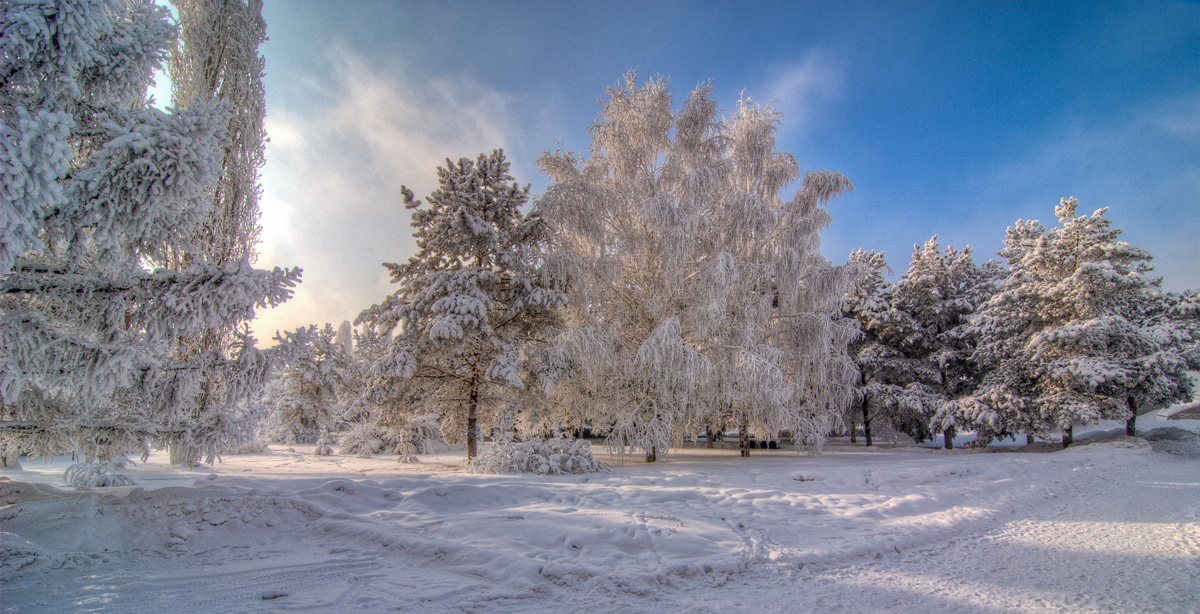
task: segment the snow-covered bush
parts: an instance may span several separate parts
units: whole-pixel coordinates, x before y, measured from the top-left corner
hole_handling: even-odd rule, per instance
[[[336,440],[327,428],[323,428],[320,436],[316,442],[316,447],[314,451],[314,456],[333,456],[333,446],[336,442]]]
[[[361,458],[369,458],[378,453],[383,449],[384,442],[374,426],[369,423],[364,422],[355,424],[344,433],[340,443],[339,454],[348,455],[355,455]]]
[[[343,454],[353,454],[365,459],[386,451],[399,455],[398,462],[417,462],[416,454],[430,454],[448,451],[449,447],[443,438],[440,422],[436,416],[426,414],[412,417],[394,416],[376,423],[368,422],[357,423],[343,435],[339,452]]]
[[[116,473],[116,469],[120,469],[131,463],[127,458],[117,458],[110,461],[86,462],[73,464],[64,471],[64,480],[69,484],[77,488],[97,488],[135,485],[134,481],[125,475]]]
[[[470,463],[471,473],[530,473],[539,475],[554,474],[578,474],[608,471],[601,462],[593,458],[589,442],[582,440],[572,440],[561,436],[549,439],[539,439],[520,442],[502,442],[485,449]]]

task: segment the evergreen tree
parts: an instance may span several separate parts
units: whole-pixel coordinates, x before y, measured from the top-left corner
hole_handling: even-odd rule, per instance
[[[964,426],[969,424],[980,431],[981,440],[1022,430],[1039,436],[1054,428],[1062,429],[1064,446],[1071,444],[1073,425],[1105,419],[1128,419],[1141,410],[1138,402],[1158,406],[1191,395],[1184,360],[1170,345],[1162,345],[1167,330],[1143,320],[1158,294],[1159,279],[1148,278],[1150,253],[1117,239],[1120,233],[1105,216],[1107,209],[1077,217],[1078,200],[1065,197],[1055,211],[1063,227],[1048,230],[1036,221],[1020,221],[1009,229],[1002,255],[1011,267],[997,294],[984,303],[973,324],[980,341],[974,357],[991,370],[978,391],[955,404],[947,417]]]
[[[906,388],[899,401],[943,433],[945,448],[952,448],[956,428],[952,423],[943,425],[936,419],[949,402],[973,392],[981,380],[982,372],[971,358],[976,343],[968,319],[996,291],[1001,272],[998,263],[990,262],[982,266],[975,263],[969,246],[960,251],[951,246],[941,251],[936,235],[922,246],[917,244],[908,272],[892,287],[891,304],[898,317],[896,324],[903,341],[903,353],[912,360]]]
[[[314,325],[277,335],[277,353],[281,355],[284,367],[277,380],[269,386],[265,402],[268,412],[260,428],[268,441],[287,444],[300,443],[316,443],[321,439],[331,437],[341,429],[345,421],[342,417],[342,390],[349,359],[342,345],[338,344],[331,324],[320,328]]]
[[[0,408],[6,440],[28,453],[50,454],[73,449],[88,458],[106,458],[155,445],[182,445],[208,459],[247,433],[248,423],[229,411],[201,416],[194,413],[203,370],[222,370],[221,405],[229,408],[256,396],[269,362],[244,330],[234,338],[230,358],[208,360],[203,367],[171,360],[179,337],[215,327],[230,328],[253,317],[255,309],[285,301],[299,278],[299,270],[254,271],[245,260],[222,267],[200,258],[183,271],[146,270],[175,250],[188,250],[194,231],[210,211],[195,200],[219,178],[229,116],[229,105],[212,101],[168,114],[145,105],[152,72],[161,65],[177,34],[166,10],[148,1],[67,0],[60,2],[4,2],[0,38],[0,162],[3,221],[0,240]]]
[[[846,417],[852,427],[861,419],[866,446],[873,446],[873,427],[883,425],[909,434],[920,440],[925,435],[923,419],[901,400],[916,377],[927,376],[929,371],[922,361],[909,355],[914,323],[893,306],[892,287],[883,276],[889,269],[883,253],[858,249],[851,253],[849,261],[865,265],[866,271],[859,286],[847,296],[843,310],[844,316],[857,325],[861,335],[849,344],[849,350],[857,368],[855,402],[849,407]],[[852,441],[857,437],[852,430]]]
[[[438,168],[439,188],[429,195],[424,207],[406,187],[403,191],[405,206],[412,210],[418,253],[405,264],[385,264],[399,289],[383,302],[363,312],[356,322],[366,323],[380,336],[394,335],[387,349],[377,358],[373,368],[379,378],[405,381],[418,389],[416,411],[443,414],[443,432],[452,444],[465,439],[469,458],[476,456],[479,415],[489,418],[507,397],[525,389],[525,354],[528,343],[540,335],[566,297],[537,268],[547,230],[538,213],[522,214],[520,208],[528,201],[528,188],[514,184],[502,150],[489,155],[481,154],[475,161],[465,158]]]

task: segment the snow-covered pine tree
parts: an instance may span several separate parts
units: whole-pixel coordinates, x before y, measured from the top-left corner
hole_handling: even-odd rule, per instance
[[[925,418],[934,429],[942,431],[946,449],[952,448],[956,428],[952,421],[942,424],[936,417],[949,402],[972,392],[982,379],[982,372],[971,358],[975,344],[968,318],[995,293],[1002,272],[997,262],[990,261],[981,267],[974,261],[970,245],[960,251],[951,246],[942,251],[936,235],[923,245],[916,245],[909,269],[891,289],[890,302],[897,315],[896,322],[904,354],[914,361],[907,378],[909,382],[899,402]]]
[[[765,436],[787,429],[805,436],[824,435],[830,413],[827,368],[839,351],[829,336],[828,315],[848,287],[850,276],[818,255],[819,232],[830,221],[823,204],[851,185],[835,173],[810,173],[795,198],[785,203],[778,193],[801,174],[792,155],[774,152],[777,115],[744,99],[734,117],[721,119],[709,85],[696,89],[676,114],[667,80],[658,77],[639,87],[632,72],[609,92],[592,135],[591,157],[586,160],[572,153],[544,154],[538,162],[552,184],[536,205],[555,229],[555,242],[545,256],[546,268],[568,281],[572,297],[566,311],[567,327],[541,367],[556,403],[600,432],[607,432],[610,446],[619,451],[640,449],[650,461],[665,456],[669,445],[685,433],[735,425]]]
[[[1191,316],[1187,302],[1189,293],[1195,298],[1195,290],[1179,294],[1158,294],[1156,280],[1154,289],[1139,296],[1132,297],[1129,304],[1122,310],[1133,330],[1125,332],[1125,342],[1113,349],[1125,364],[1128,373],[1122,384],[1127,409],[1126,430],[1128,436],[1136,436],[1136,420],[1138,415],[1167,407],[1175,403],[1191,401],[1194,396],[1194,382],[1187,371],[1200,369],[1200,349],[1197,345],[1198,318],[1195,304],[1190,305]]]
[[[503,151],[497,150],[490,155],[480,154],[475,161],[465,158],[438,168],[439,186],[422,204],[407,187],[403,189],[404,205],[412,210],[418,253],[403,264],[385,264],[399,289],[383,302],[364,311],[355,322],[372,327],[378,336],[393,336],[387,349],[377,358],[373,369],[376,377],[406,384],[417,389],[412,396],[419,401],[415,407],[395,409],[420,413],[434,412],[444,416],[442,432],[452,444],[465,439],[469,458],[476,456],[479,417],[487,417],[504,399],[525,389],[525,347],[553,321],[553,312],[565,302],[565,295],[538,269],[541,247],[547,238],[545,226],[537,212],[523,214],[519,209],[528,202],[528,188],[514,184]]]
[[[0,162],[3,223],[0,232],[0,413],[6,441],[34,454],[51,454],[73,449],[88,459],[115,457],[156,444],[184,442],[209,458],[241,433],[230,413],[193,418],[200,377],[194,369],[171,361],[178,336],[251,319],[256,308],[286,301],[299,277],[299,270],[254,271],[245,261],[221,268],[201,258],[185,271],[146,270],[172,250],[187,250],[192,233],[209,211],[193,202],[219,177],[229,115],[227,104],[207,103],[169,114],[146,106],[146,93],[153,71],[161,65],[177,34],[167,11],[148,0],[4,1],[0,27]],[[220,394],[230,401],[254,395],[268,364],[245,332],[237,338]]]
[[[919,414],[900,402],[908,386],[927,369],[922,361],[909,355],[906,351],[915,323],[896,310],[892,302],[892,287],[883,275],[890,270],[883,253],[858,249],[850,254],[849,261],[863,265],[866,269],[858,287],[848,294],[843,309],[844,316],[856,324],[861,334],[848,345],[857,369],[854,403],[849,406],[846,417],[852,428],[861,420],[866,446],[873,445],[873,426],[884,425],[920,438],[924,435]]]
[[[1120,233],[1105,216],[1107,209],[1077,217],[1078,200],[1065,197],[1055,211],[1062,227],[1048,230],[1036,221],[1020,221],[1009,229],[1002,255],[1011,267],[998,292],[982,306],[973,323],[980,340],[974,356],[990,371],[979,390],[955,404],[953,418],[957,424],[974,426],[986,442],[991,435],[1024,430],[1040,436],[1052,428],[1062,429],[1064,447],[1072,442],[1072,425],[1106,419],[1126,420],[1139,401],[1162,406],[1190,392],[1182,359],[1161,344],[1165,330],[1142,321],[1148,301],[1156,300],[1160,280],[1148,278],[1150,253],[1117,239]]]
[[[268,412],[260,427],[265,439],[275,443],[316,443],[323,437],[331,436],[340,430],[344,423],[342,416],[342,387],[349,360],[342,345],[335,342],[336,335],[331,325],[325,324],[322,328],[312,325],[277,335],[276,353],[285,365],[276,383],[269,387],[269,394],[263,399]]]
[[[1183,348],[1183,355],[1192,370],[1200,369],[1200,291],[1193,289],[1178,293],[1167,293],[1162,304],[1163,311],[1159,317],[1167,318],[1174,323],[1176,328],[1180,333],[1179,340]]]

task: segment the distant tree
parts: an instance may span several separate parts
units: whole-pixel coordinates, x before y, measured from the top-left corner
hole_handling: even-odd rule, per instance
[[[248,422],[229,412],[199,416],[194,412],[202,373],[221,370],[220,404],[231,407],[256,395],[269,362],[245,330],[233,337],[231,356],[197,363],[173,361],[178,338],[216,327],[231,328],[253,317],[256,308],[286,301],[299,277],[299,270],[257,271],[244,261],[221,267],[200,257],[185,270],[146,270],[175,250],[184,250],[210,208],[195,201],[219,176],[230,110],[226,103],[206,102],[169,114],[146,106],[146,92],[153,71],[161,65],[177,34],[166,10],[149,1],[74,0],[65,2],[5,2],[0,20],[0,163],[3,224],[0,233],[0,410],[6,442],[34,455],[75,450],[88,459],[103,459],[164,444],[187,447],[191,459],[210,459],[248,432]]]
[[[1056,212],[1062,227],[1048,230],[1036,221],[1020,221],[1009,229],[1002,255],[1011,267],[997,294],[984,303],[973,324],[980,341],[974,357],[991,370],[978,391],[958,402],[951,412],[956,424],[973,424],[986,442],[991,436],[1023,430],[1040,435],[1053,428],[1062,429],[1064,447],[1072,442],[1073,425],[1105,419],[1128,420],[1140,412],[1139,402],[1159,406],[1191,395],[1184,359],[1163,342],[1168,331],[1143,319],[1158,297],[1160,280],[1148,278],[1151,255],[1116,238],[1121,234],[1105,216],[1107,209],[1077,217],[1078,200],[1064,197]]]
[[[347,356],[353,356],[354,352],[353,334],[353,330],[349,321],[343,321],[339,327],[336,335],[335,342],[341,347],[341,351]]]
[[[839,357],[828,317],[850,283],[849,270],[831,266],[818,252],[820,231],[829,223],[825,202],[851,187],[845,176],[824,172],[807,174],[796,197],[786,202],[778,194],[789,183],[802,177],[792,155],[774,152],[777,115],[744,99],[733,117],[721,119],[709,86],[701,86],[675,113],[668,81],[657,77],[640,86],[631,72],[609,94],[592,133],[591,157],[586,160],[572,153],[544,154],[538,162],[552,184],[536,205],[555,229],[555,241],[545,256],[546,268],[567,280],[571,294],[563,333],[542,367],[553,401],[607,436],[610,446],[619,451],[640,449],[650,461],[666,456],[670,443],[689,432],[728,426],[742,428],[744,453],[750,428],[764,436],[786,429],[800,434],[799,441],[818,444],[831,421],[830,394],[850,394],[848,386],[835,392],[829,366]]]
[[[277,443],[316,443],[325,438],[324,446],[333,445],[328,441],[344,424],[341,398],[344,379],[349,360],[342,345],[336,343],[334,330],[330,324],[320,328],[313,325],[277,335],[277,351],[284,366],[276,382],[269,386],[264,401],[268,412],[260,428],[266,440]]]
[[[538,213],[523,214],[519,209],[528,201],[528,188],[514,184],[502,150],[480,155],[475,161],[465,158],[438,168],[439,188],[429,195],[424,205],[405,187],[403,191],[405,206],[412,210],[418,253],[403,264],[385,264],[399,289],[383,302],[364,311],[355,322],[368,324],[380,336],[395,335],[372,367],[378,378],[400,380],[417,388],[418,406],[407,411],[432,412],[445,416],[442,431],[450,443],[466,440],[469,459],[477,454],[478,423],[481,412],[492,413],[505,399],[526,388],[524,357],[527,344],[540,335],[566,297],[537,269],[547,230]]]

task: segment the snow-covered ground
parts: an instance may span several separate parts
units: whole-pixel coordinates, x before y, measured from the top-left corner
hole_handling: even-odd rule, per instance
[[[214,468],[170,468],[160,455],[125,471],[138,486],[74,491],[61,482],[66,459],[47,464],[26,459],[23,470],[4,469],[0,482],[1,607],[4,612],[274,612],[278,611],[717,612],[1200,612],[1200,443],[1195,437],[1159,442],[1125,438],[1108,429],[1103,441],[1052,453],[945,451],[914,447],[878,448],[832,444],[820,458],[764,450],[745,460],[728,450],[676,449],[665,463],[622,463],[601,453],[611,472],[578,476],[472,475],[461,469],[461,455],[424,457],[419,465],[399,465],[390,458],[313,457],[309,448],[273,447],[271,454],[228,457]],[[1200,431],[1200,421],[1165,421],[1146,416],[1139,428],[1176,427]]]

